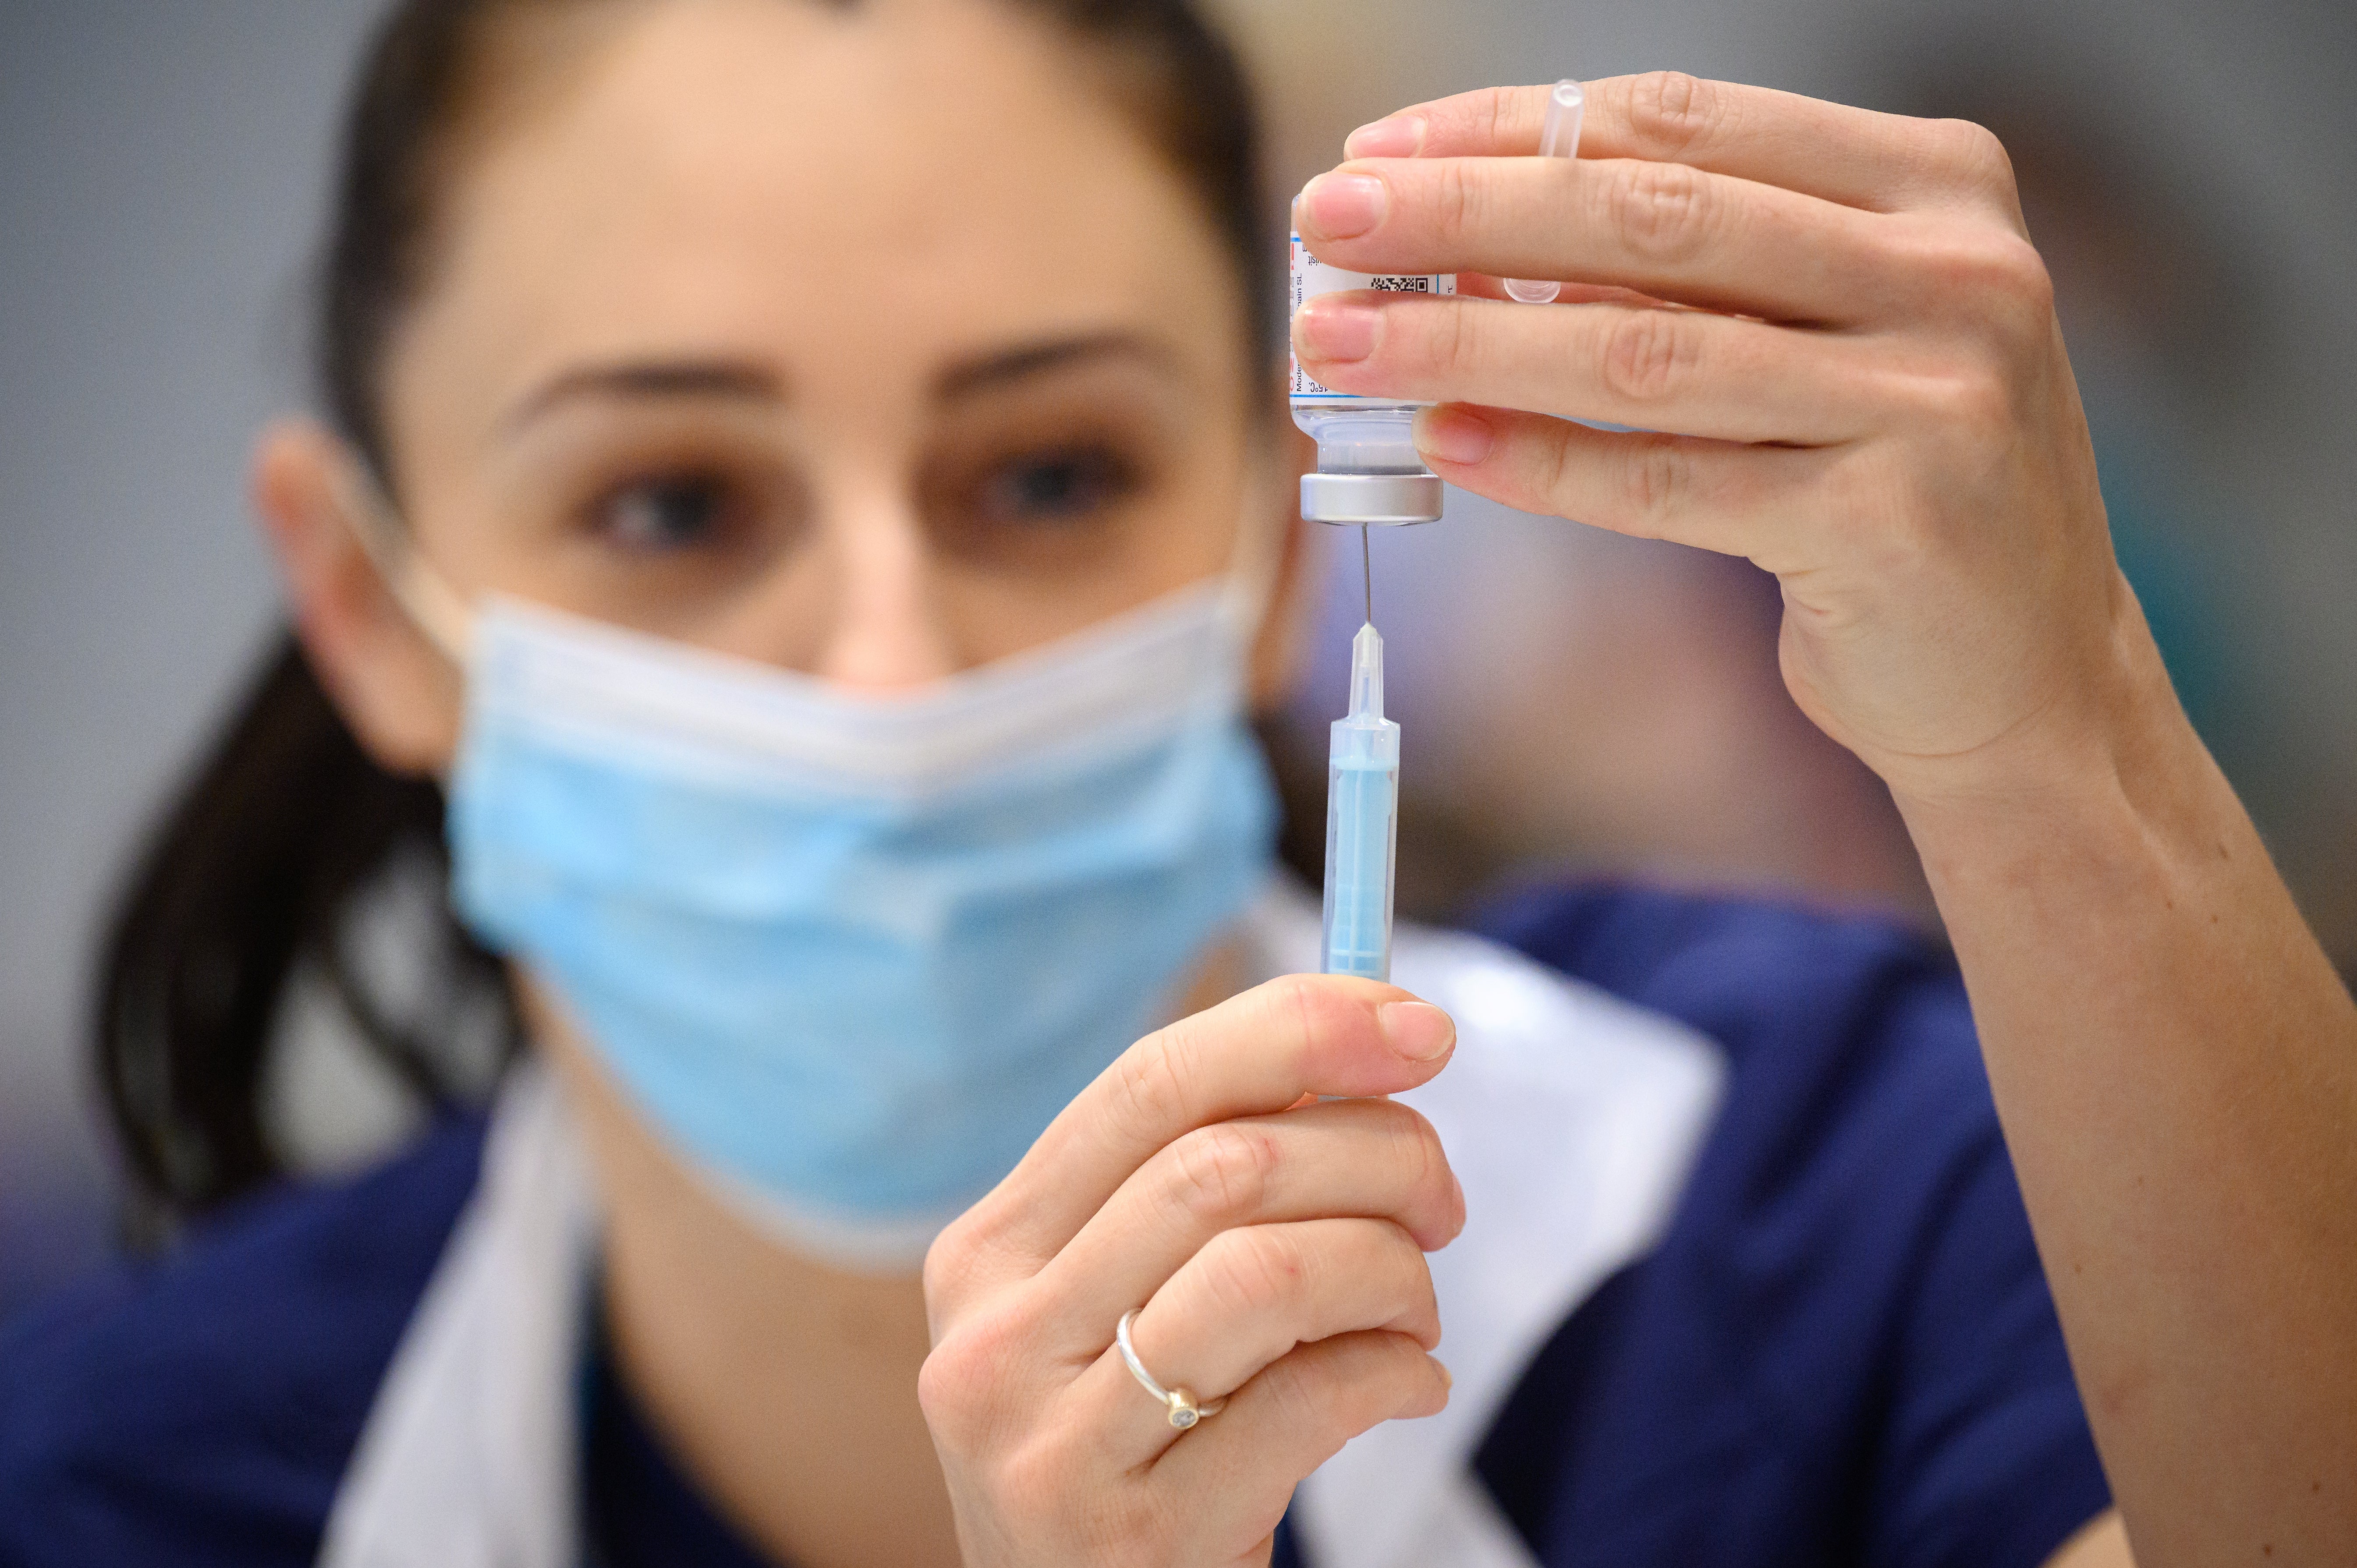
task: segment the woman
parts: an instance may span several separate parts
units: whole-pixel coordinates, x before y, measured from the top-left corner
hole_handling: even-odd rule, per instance
[[[134,1161],[188,1240],[20,1329],[5,1353],[0,1552],[27,1562],[1048,1563],[1112,1562],[2125,1562],[1953,977],[1882,929],[1631,893],[1553,894],[1500,911],[1485,937],[1402,933],[1395,987],[1297,976],[1315,920],[1262,885],[1269,812],[1241,714],[1283,682],[1291,574],[1243,95],[1226,59],[1179,5],[1151,0],[410,0],[371,56],[350,133],[322,333],[333,428],[274,431],[255,467],[300,637],[165,842],[115,954],[108,1059]],[[2105,1434],[2136,1466],[2162,1550],[2195,1540],[2121,1359],[2169,1342],[2117,1298],[2136,1239],[2088,1228],[2110,1184],[2061,1151],[2131,1147],[2081,1093],[2096,1069],[2045,1046],[2059,960],[2104,980],[2153,955],[2204,962],[2190,923],[2084,934],[2070,867],[2025,897],[2007,854],[2050,855],[2086,737],[2150,736],[2156,777],[2237,855],[2229,893],[2288,965],[2306,961],[2230,797],[2216,799],[2109,564],[2066,371],[1989,149],[1964,134],[1731,89],[1717,119],[1652,81],[1598,92],[1594,166],[1535,169],[1521,98],[1450,100],[1368,128],[1296,214],[1327,260],[1601,284],[1577,310],[1335,297],[1295,322],[1295,347],[1321,381],[1442,399],[1420,437],[1445,475],[1514,501],[1751,553],[1785,577],[1787,674],[1810,714],[1882,771],[1908,809],[1964,956]],[[532,1041],[486,1125],[460,1115],[359,1182],[245,1198],[273,1159],[256,1088],[296,956],[348,977],[440,796],[448,791],[452,891]],[[397,1060],[434,1085],[437,1035],[378,1023]],[[1622,439],[1550,413],[1694,433]]]

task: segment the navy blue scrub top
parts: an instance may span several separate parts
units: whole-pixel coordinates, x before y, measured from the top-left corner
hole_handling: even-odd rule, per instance
[[[1565,972],[1697,1028],[1726,1053],[1727,1093],[1663,1242],[1573,1310],[1524,1376],[1478,1455],[1478,1473],[1545,1568],[1730,1568],[1734,1565],[2033,1568],[2109,1504],[1952,965],[1888,923],[1618,886],[1539,890],[1494,907],[1475,928]],[[233,1206],[160,1262],[122,1265],[0,1335],[0,1567],[308,1564],[382,1376],[477,1177],[485,1123],[453,1116],[408,1153],[357,1181],[291,1185]],[[609,1568],[750,1568],[762,1563],[683,1478],[600,1352],[585,1370],[585,1515],[594,1561]],[[1350,1568],[1310,1563],[1281,1535],[1279,1568]]]

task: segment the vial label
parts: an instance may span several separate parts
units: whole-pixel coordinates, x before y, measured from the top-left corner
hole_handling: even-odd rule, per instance
[[[1330,293],[1365,289],[1452,295],[1457,292],[1455,274],[1371,274],[1338,269],[1317,260],[1308,251],[1297,232],[1290,240],[1290,312],[1297,311],[1306,300]],[[1290,368],[1290,394],[1294,399],[1311,398],[1336,403],[1380,403],[1388,406],[1394,400],[1334,392],[1307,376],[1295,358]]]

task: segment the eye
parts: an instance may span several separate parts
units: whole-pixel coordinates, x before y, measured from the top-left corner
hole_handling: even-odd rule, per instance
[[[1024,454],[987,471],[974,497],[975,507],[984,521],[1071,523],[1089,518],[1126,496],[1135,488],[1135,474],[1120,455],[1099,447],[1074,447]]]
[[[717,542],[728,523],[733,497],[727,481],[710,474],[677,474],[640,479],[611,490],[591,509],[591,525],[607,541],[622,551],[640,554],[667,554],[705,547]]]

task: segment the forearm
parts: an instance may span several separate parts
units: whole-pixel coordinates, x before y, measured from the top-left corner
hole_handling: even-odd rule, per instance
[[[2129,721],[2049,785],[1965,800],[1901,800],[1963,964],[2002,1119],[2100,1447],[2144,1565],[2343,1562],[2357,1538],[2357,1009],[2306,927],[2233,792],[2181,716],[2131,610],[2122,689]]]

